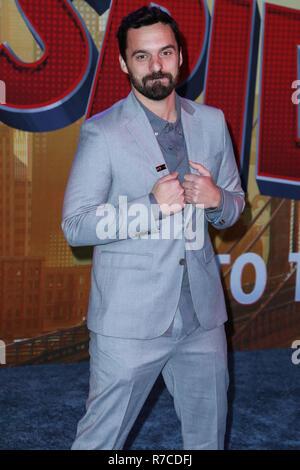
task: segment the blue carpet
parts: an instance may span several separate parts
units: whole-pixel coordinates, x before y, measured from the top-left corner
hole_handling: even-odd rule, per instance
[[[230,376],[228,430],[226,438],[226,448],[230,450],[258,449],[267,450],[291,450],[300,449],[300,365],[294,365],[291,360],[292,349],[275,349],[259,351],[239,351],[229,354],[229,364]],[[73,363],[40,365],[9,368],[0,368],[0,449],[50,449],[69,449],[75,435],[77,422],[84,412],[85,401],[87,397],[89,369],[88,361]],[[126,449],[141,450],[145,449],[168,450],[181,449],[180,426],[173,408],[172,399],[165,388],[161,377],[159,377],[140,414],[127,440]]]

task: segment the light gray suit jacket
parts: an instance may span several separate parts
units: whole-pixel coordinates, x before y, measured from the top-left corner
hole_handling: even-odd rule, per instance
[[[168,174],[168,168],[158,172],[156,168],[165,163],[163,156],[150,124],[143,110],[131,92],[127,98],[118,102],[110,108],[84,122],[81,129],[77,151],[75,156],[65,194],[62,227],[67,240],[71,246],[94,245],[90,298],[88,314],[88,329],[109,336],[144,339],[160,336],[167,330],[174,316],[179,298],[183,272],[183,258],[186,260],[193,303],[201,326],[209,330],[225,322],[227,317],[219,272],[208,232],[208,221],[203,210],[192,207],[194,229],[203,230],[204,243],[196,249],[187,249],[185,237],[162,238],[161,234],[164,223],[169,224],[174,216],[167,217],[160,221],[158,208],[150,205],[149,194],[158,178]],[[222,111],[181,98],[183,126],[189,159],[202,164],[210,171],[215,182],[222,189],[223,201],[222,214],[214,225],[218,229],[229,227],[237,221],[244,207],[244,197],[229,134]],[[192,221],[187,218],[186,228]],[[105,239],[103,229],[107,230]]]

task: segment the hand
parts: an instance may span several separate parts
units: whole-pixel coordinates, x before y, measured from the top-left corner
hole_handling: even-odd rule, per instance
[[[163,177],[158,180],[153,187],[152,192],[161,208],[163,215],[170,215],[181,211],[185,206],[184,194],[184,190],[178,179],[178,172],[174,172]]]
[[[191,167],[199,172],[199,175],[193,174],[187,174],[185,175],[183,184],[185,201],[186,203],[197,204],[203,204],[205,208],[213,208],[218,207],[222,199],[220,190],[215,184],[209,171],[205,167],[200,164],[195,162],[189,161]]]

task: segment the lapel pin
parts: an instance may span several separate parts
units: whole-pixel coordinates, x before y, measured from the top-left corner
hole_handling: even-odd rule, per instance
[[[156,171],[159,172],[166,169],[166,165],[164,164],[160,164],[162,165],[158,165],[156,168]]]

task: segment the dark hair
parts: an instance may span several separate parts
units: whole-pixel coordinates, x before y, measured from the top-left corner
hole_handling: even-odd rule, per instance
[[[139,28],[143,26],[147,26],[161,22],[161,23],[170,25],[175,37],[178,47],[179,52],[181,48],[181,42],[179,28],[176,22],[168,13],[161,9],[157,7],[153,7],[143,6],[143,7],[131,13],[125,17],[122,20],[116,35],[119,43],[119,50],[121,55],[126,63],[127,34],[128,30],[131,28]]]

